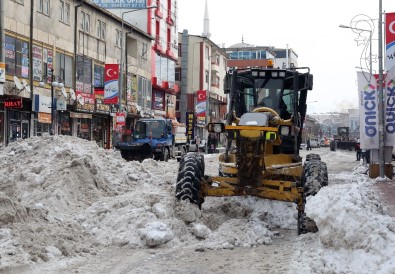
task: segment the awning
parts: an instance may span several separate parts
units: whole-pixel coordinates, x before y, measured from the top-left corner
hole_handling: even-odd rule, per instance
[[[71,112],[70,110],[70,117],[73,118],[79,118],[92,119],[92,114],[85,113],[81,113]]]

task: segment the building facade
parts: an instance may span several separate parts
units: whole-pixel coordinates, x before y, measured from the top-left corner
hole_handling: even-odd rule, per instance
[[[223,121],[226,110],[227,98],[224,92],[224,81],[227,69],[227,54],[217,45],[205,36],[189,35],[186,29],[179,35],[180,47],[181,48],[179,61],[176,66],[176,83],[180,85],[181,92],[178,98],[179,104],[179,109],[177,109],[177,116],[181,122],[186,123],[188,128],[188,138],[192,139],[197,136],[201,139],[207,139],[208,133],[205,128],[206,122]]]
[[[177,18],[177,0],[146,0],[146,8],[141,10],[132,8],[112,9],[107,10],[116,15],[132,25],[152,36],[154,39],[150,47],[152,61],[151,66],[151,72],[152,96],[142,97],[145,101],[141,103],[152,108],[152,113],[147,113],[155,117],[162,117],[175,118],[176,98],[179,93],[179,87],[175,81],[175,66],[178,59],[178,41]]]
[[[111,148],[114,137],[130,136],[130,129],[133,123],[132,119],[152,112],[152,104],[144,105],[146,99],[152,97],[152,63],[150,50],[154,37],[128,23],[124,24],[121,19],[89,1],[81,0],[57,0],[53,1],[37,0],[32,1],[22,0],[6,0],[1,2],[7,12],[2,14],[1,35],[3,44],[0,63],[5,71],[5,78],[0,84],[0,140],[5,145],[20,138],[26,138],[47,133],[70,135],[94,141],[104,148]],[[121,53],[124,48],[128,67],[123,72],[120,96],[124,114],[131,119],[126,125],[117,127],[116,113],[120,105],[109,105],[103,103],[105,68],[105,64],[120,64]],[[122,46],[122,32],[128,33],[126,47]]]

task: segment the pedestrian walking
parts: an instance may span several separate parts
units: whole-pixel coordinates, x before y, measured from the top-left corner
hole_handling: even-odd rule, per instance
[[[310,139],[307,139],[306,146],[306,150],[311,150]]]
[[[360,144],[358,141],[355,145],[356,157],[356,161],[360,161],[361,160],[362,152],[360,145]]]

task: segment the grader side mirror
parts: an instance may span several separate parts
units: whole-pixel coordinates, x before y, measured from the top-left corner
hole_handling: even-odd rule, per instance
[[[211,133],[221,133],[225,131],[225,127],[224,123],[209,123],[208,126],[208,131]]]

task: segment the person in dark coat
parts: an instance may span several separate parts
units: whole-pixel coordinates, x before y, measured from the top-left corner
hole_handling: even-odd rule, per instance
[[[362,152],[361,147],[360,149],[360,144],[358,141],[355,145],[356,157],[356,161],[360,161],[361,160]]]
[[[310,139],[307,139],[306,146],[306,150],[311,150],[310,141]]]

